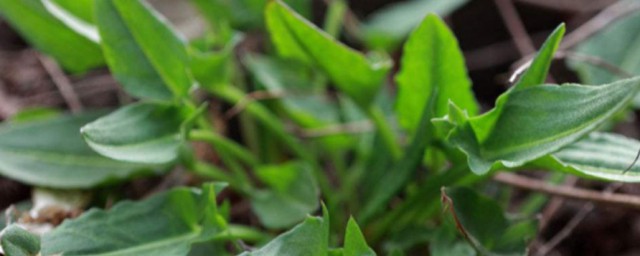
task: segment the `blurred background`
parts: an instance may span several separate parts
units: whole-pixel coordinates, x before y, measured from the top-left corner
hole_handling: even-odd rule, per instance
[[[346,6],[332,5],[333,0],[300,0],[288,2],[296,9],[322,27],[329,8],[345,8],[340,40],[353,47],[365,51],[378,51],[389,55],[397,63],[401,53],[401,45],[406,36],[427,12],[434,12],[443,17],[455,34],[463,51],[476,96],[485,109],[489,109],[498,95],[508,88],[510,75],[534,53],[546,37],[561,23],[566,23],[568,33],[550,73],[550,83],[576,82],[598,84],[634,74],[640,75],[640,1],[592,0],[417,0],[403,1],[381,0],[359,0],[345,1]],[[8,118],[21,110],[41,107],[72,108],[60,83],[69,84],[83,106],[88,108],[116,106],[128,100],[104,66],[80,73],[65,73],[48,59],[30,47],[25,38],[0,16],[0,121]],[[640,211],[623,208],[598,206],[584,214],[585,218],[577,223],[549,254],[553,255],[640,255]],[[230,1],[222,1],[229,7],[220,14],[230,16],[235,30],[243,31],[245,36],[236,48],[237,55],[245,51],[264,51],[268,49],[267,36],[263,29],[262,10],[258,7],[266,1],[252,0]],[[194,38],[204,30],[206,16],[202,18],[187,0],[152,0],[152,4],[171,20],[172,24],[188,38]],[[546,223],[537,241],[552,241],[575,215],[584,212],[586,202],[566,200],[548,204],[543,213]],[[0,209],[29,197],[30,188],[17,182],[0,177]],[[620,133],[636,138],[640,137],[640,130],[635,117],[631,116],[614,129]],[[597,189],[603,188],[608,184],[574,179],[572,185]],[[640,195],[640,185],[623,185],[619,192]],[[518,193],[525,193],[516,189],[513,205],[517,205]]]

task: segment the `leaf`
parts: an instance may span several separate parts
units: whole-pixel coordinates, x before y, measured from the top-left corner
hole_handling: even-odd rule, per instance
[[[433,140],[433,135],[430,131],[434,130],[430,121],[433,117],[436,100],[440,95],[434,91],[428,100],[426,105],[422,106],[422,110],[420,122],[414,137],[412,138],[411,143],[400,160],[395,165],[392,171],[387,171],[371,185],[374,189],[365,202],[361,215],[361,219],[365,224],[376,214],[384,210],[386,205],[411,179],[415,172],[421,164],[428,146]]]
[[[0,244],[2,248],[0,251],[4,251],[4,254],[8,256],[34,256],[39,255],[40,249],[40,238],[16,225],[10,225],[0,233]]]
[[[217,51],[203,51],[195,47],[189,47],[191,60],[190,61],[190,68],[194,77],[202,87],[210,91],[220,87],[230,85],[233,73],[233,69],[235,64],[233,61],[233,50],[241,40],[241,36],[235,36],[230,41],[225,44],[221,50]]]
[[[640,65],[637,60],[640,55],[640,14],[632,14],[614,22],[602,29],[596,34],[579,43],[575,49],[576,53],[600,58],[610,63],[631,74],[640,75]],[[614,74],[609,71],[583,61],[569,59],[568,66],[575,70],[583,83],[592,84],[602,84],[612,82],[619,78]],[[636,96],[633,103],[636,107],[640,106],[640,96]],[[632,1],[626,1],[630,4],[639,4]]]
[[[345,234],[345,237],[343,253],[344,256],[376,256],[375,252],[368,246],[364,237],[358,225],[355,220],[351,217],[348,222]]]
[[[453,102],[473,116],[478,112],[478,107],[471,89],[471,82],[467,76],[464,59],[454,35],[436,15],[429,14],[416,30],[412,33],[404,47],[400,71],[396,77],[398,88],[396,111],[400,124],[411,132],[415,131],[419,125],[421,114],[417,109],[423,109],[434,92],[438,93],[436,100],[434,112],[435,117],[445,116],[448,112],[448,101]]]
[[[256,169],[256,176],[270,189],[257,191],[252,196],[251,204],[254,211],[262,223],[268,228],[275,229],[289,227],[305,218],[308,214],[317,209],[319,204],[318,197],[319,190],[310,167],[302,162],[292,162],[288,164],[264,166]]]
[[[76,219],[66,221],[51,232],[44,235],[42,239],[42,249],[43,255],[59,254],[72,255],[187,255],[192,244],[210,240],[226,229],[226,222],[217,214],[214,185],[209,184],[204,186],[202,190],[187,188],[179,188],[159,194],[139,202],[131,202],[127,201],[119,203],[109,210],[93,209],[85,213]]]
[[[140,163],[163,164],[175,161],[179,154],[179,149],[183,142],[181,135],[181,125],[188,119],[184,109],[174,105],[161,103],[143,103],[130,104],[106,116],[100,118],[82,127],[81,132],[85,140],[93,150],[103,155],[117,160]]]
[[[33,185],[58,188],[89,188],[119,180],[128,178],[134,175],[147,174],[161,166],[135,164],[117,161],[100,156],[87,146],[79,133],[80,127],[96,118],[103,113],[97,112],[71,116],[63,116],[13,124],[11,123],[0,125],[0,174]]]
[[[480,116],[469,118],[455,112],[461,111],[451,111],[450,115],[457,115],[457,120],[451,120],[456,126],[449,135],[449,141],[467,154],[470,167],[475,174],[483,174],[500,164],[510,168],[519,166],[550,153],[572,143],[596,128],[605,121],[624,108],[634,96],[640,87],[640,78],[622,80],[606,85],[594,86],[571,84],[555,85],[541,84],[545,79],[553,53],[565,28],[561,26],[552,34],[528,69],[514,87],[498,98],[495,108]]]
[[[389,51],[393,50],[413,29],[419,25],[427,13],[434,13],[440,16],[446,16],[462,6],[468,2],[468,0],[413,0],[394,3],[373,14],[364,22],[363,31],[364,42],[371,48],[378,49],[385,49]]]
[[[388,60],[372,60],[357,52],[334,39],[309,22],[298,15],[280,1],[273,1],[268,4],[266,11],[266,22],[273,42],[279,54],[285,58],[295,59],[304,63],[317,66],[334,82],[338,89],[350,97],[361,106],[367,106],[372,103],[390,68],[391,64]]]
[[[297,225],[290,230],[280,235],[261,248],[257,250],[240,254],[242,256],[269,256],[292,255],[321,256],[326,256],[328,252],[329,234],[329,216],[327,210],[323,206],[323,214],[324,218],[309,216],[305,219],[303,223]]]
[[[531,165],[542,168],[566,172],[584,177],[623,182],[640,182],[640,165],[634,165],[628,172],[624,173],[627,168],[632,163],[640,148],[640,141],[625,137],[620,135],[607,133],[593,132],[582,139],[565,147],[550,155],[534,161]]]
[[[188,94],[193,84],[188,72],[189,60],[185,44],[181,38],[172,30],[166,20],[154,11],[144,2],[137,0],[95,0],[96,20],[101,38],[106,60],[112,73],[128,93],[139,98],[162,100],[168,100],[174,97],[183,97]]]
[[[74,1],[64,0],[41,0],[42,3],[49,12],[73,31],[83,36],[93,42],[100,43],[100,38],[97,29],[93,23],[94,22],[93,11],[93,0],[78,0]]]
[[[0,0],[0,15],[4,18],[33,46],[44,53],[52,56],[64,69],[74,73],[81,73],[103,65],[104,61],[101,50],[98,44],[77,33],[69,28],[63,23],[51,14],[49,13],[40,0]]]
[[[459,231],[472,246],[482,255],[526,255],[527,247],[528,244],[526,240],[534,237],[535,227],[535,223],[525,221],[525,222],[515,224],[509,222],[500,206],[497,202],[481,195],[469,188],[459,187],[457,188],[442,188],[442,197],[443,207],[450,212]]]

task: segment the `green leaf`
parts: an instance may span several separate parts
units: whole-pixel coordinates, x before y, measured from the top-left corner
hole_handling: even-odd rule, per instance
[[[220,51],[203,51],[195,47],[190,47],[189,52],[191,57],[190,68],[194,77],[202,87],[208,90],[214,90],[220,87],[230,85],[233,72],[234,64],[233,59],[234,48],[241,40],[241,36],[235,36],[228,42],[224,46]]]
[[[193,85],[189,72],[189,59],[184,41],[173,31],[165,20],[143,1],[137,0],[95,0],[96,22],[98,26],[106,59],[111,71],[127,92],[137,97],[150,99],[165,100],[171,99],[172,95],[176,97],[183,97],[188,94]]]
[[[274,44],[278,52],[282,57],[294,59],[310,65],[314,65],[323,70],[341,91],[350,97],[361,106],[367,106],[372,103],[390,68],[391,64],[388,60],[377,60],[369,59],[360,53],[349,48],[331,37],[309,22],[298,15],[280,1],[274,1],[268,4],[266,11],[267,26]]]
[[[123,179],[139,174],[148,173],[160,166],[143,165],[116,161],[100,156],[85,144],[79,131],[83,125],[94,120],[103,113],[87,113],[79,115],[40,119],[34,121],[4,124],[0,126],[0,174],[29,184],[47,187],[64,188],[88,188]]]
[[[280,235],[258,250],[243,253],[241,256],[272,256],[291,255],[320,256],[325,256],[328,254],[329,232],[329,216],[325,208],[323,208],[323,214],[324,218],[308,216],[303,223],[299,224],[290,230]]]
[[[623,182],[640,182],[640,165],[636,164],[629,170],[625,174],[624,172],[632,163],[640,148],[640,141],[615,134],[594,132],[574,143],[569,145],[550,155],[534,161],[531,165],[538,167],[552,170],[563,171],[584,177]]]
[[[446,16],[465,4],[469,0],[413,0],[395,3],[373,14],[364,22],[363,31],[363,35],[365,42],[370,48],[379,49],[393,50],[415,27],[419,25],[427,13],[434,13],[440,16]]]
[[[34,256],[39,255],[40,249],[40,238],[16,225],[12,225],[1,231],[0,234],[0,244],[5,255],[10,256]]]
[[[0,15],[4,18],[33,46],[44,53],[52,56],[65,69],[71,72],[76,73],[84,72],[96,67],[102,66],[104,62],[101,49],[97,43],[88,39],[69,28],[65,24],[49,13],[40,0],[0,0]]]
[[[471,82],[468,78],[464,62],[464,58],[453,33],[447,28],[446,24],[435,15],[429,14],[416,30],[412,33],[404,47],[401,68],[396,77],[398,88],[396,111],[400,124],[412,132],[416,130],[420,121],[421,113],[416,109],[423,109],[434,92],[438,93],[435,104],[434,115],[438,117],[446,115],[448,111],[448,101],[453,102],[473,116],[478,112],[478,107],[471,90]]]
[[[602,29],[596,34],[578,44],[574,51],[577,53],[600,58],[610,63],[631,74],[640,75],[640,65],[637,60],[640,56],[640,14],[632,14],[614,22]],[[567,64],[577,72],[582,82],[589,84],[602,84],[612,82],[619,78],[614,74],[607,70],[584,61],[574,60],[570,59]],[[636,96],[633,103],[636,107],[640,106],[640,96]],[[630,4],[635,1],[626,1]]]
[[[449,210],[458,229],[471,245],[482,255],[526,255],[527,247],[528,244],[526,240],[534,237],[535,227],[535,223],[526,221],[519,223],[510,223],[500,205],[495,201],[479,194],[469,188],[460,187],[456,188],[442,188],[442,200],[445,210]]]
[[[365,202],[361,215],[361,220],[366,223],[376,214],[384,210],[386,205],[393,197],[397,193],[410,182],[413,175],[421,164],[428,146],[433,140],[433,125],[430,121],[433,117],[436,100],[439,96],[439,93],[434,91],[428,100],[426,100],[427,104],[423,106],[419,125],[416,132],[404,154],[401,160],[396,163],[392,171],[387,171],[371,185],[374,189],[369,197]]]
[[[226,222],[217,214],[214,185],[208,184],[201,190],[189,188],[179,188],[159,194],[139,202],[131,202],[127,201],[119,203],[109,210],[93,209],[85,213],[76,219],[68,220],[52,231],[44,235],[42,239],[42,249],[43,255],[59,254],[72,255],[187,255],[192,244],[199,242],[209,241],[219,235],[226,227]]]
[[[93,0],[79,0],[75,1],[63,0],[41,0],[45,8],[54,16],[71,29],[77,33],[96,43],[100,42],[100,38],[96,26],[92,23],[94,22],[93,11],[94,9],[93,4]]]
[[[127,106],[82,127],[81,132],[89,146],[99,153],[110,158],[123,161],[142,163],[163,164],[175,161],[179,154],[179,149],[184,139],[180,133],[183,122],[187,119],[187,115],[182,108],[174,105],[161,103],[146,103],[142,102]]]
[[[469,118],[457,117],[456,126],[449,135],[449,141],[467,154],[470,167],[475,174],[484,174],[494,167],[505,166],[510,168],[520,166],[572,143],[596,128],[627,105],[640,88],[640,78],[624,80],[605,85],[593,86],[572,84],[554,85],[542,84],[546,76],[553,54],[559,43],[564,27],[560,26],[549,38],[529,68],[512,88],[498,98],[495,108],[480,116]],[[450,115],[456,114],[454,110]]]
[[[344,246],[343,253],[344,256],[376,256],[375,252],[368,246],[364,237],[358,225],[354,219],[350,218],[347,225],[345,236]]]
[[[268,228],[272,229],[289,227],[301,221],[310,213],[316,210],[319,204],[318,197],[319,191],[311,169],[308,165],[301,162],[292,162],[288,164],[264,166],[256,169],[256,176],[270,189],[257,191],[252,196],[252,208],[263,224]]]

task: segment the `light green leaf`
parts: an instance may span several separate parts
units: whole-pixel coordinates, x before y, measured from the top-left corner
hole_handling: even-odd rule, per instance
[[[483,174],[495,167],[502,165],[509,167],[516,167],[555,151],[581,138],[628,105],[630,101],[640,88],[640,78],[624,80],[605,85],[593,86],[572,84],[556,85],[542,84],[546,76],[553,54],[559,43],[564,27],[560,26],[549,38],[533,61],[531,66],[511,89],[499,97],[494,109],[478,117],[470,117],[467,122],[463,117],[457,117],[456,126],[449,135],[449,141],[467,154],[470,167],[475,174]]]
[[[280,235],[258,250],[243,253],[241,256],[286,256],[292,255],[319,256],[325,256],[328,254],[329,232],[329,216],[325,208],[323,208],[323,214],[324,218],[308,216],[304,222],[296,226],[290,230]]]
[[[182,123],[188,118],[186,112],[178,106],[160,103],[136,103],[122,108],[82,127],[81,132],[89,146],[102,155],[118,160],[132,162],[142,163],[163,164],[172,162],[178,158],[179,149],[183,142],[180,131]]]
[[[116,161],[100,156],[85,144],[79,132],[81,126],[96,119],[101,113],[87,113],[82,115],[70,116],[62,116],[54,118],[38,119],[34,121],[4,124],[0,126],[0,174],[29,184],[47,187],[64,188],[88,188],[126,178],[139,174],[146,173],[159,168],[159,166],[143,165]]]
[[[295,59],[307,64],[314,65],[323,70],[341,91],[350,97],[361,106],[367,106],[371,104],[385,78],[391,63],[387,60],[372,60],[339,42],[294,12],[280,1],[274,1],[268,4],[266,11],[266,22],[273,42],[278,52],[282,57]]]
[[[76,73],[84,72],[90,69],[104,65],[102,52],[98,44],[77,33],[69,28],[65,24],[49,13],[40,0],[0,0],[0,15],[4,18],[33,46],[44,53],[52,56],[65,69],[71,72]]]
[[[40,238],[16,225],[11,225],[6,228],[0,232],[0,243],[2,250],[6,256],[34,256],[39,255],[40,249]]]
[[[192,244],[211,240],[226,229],[226,222],[217,214],[214,185],[208,184],[201,190],[186,188],[179,188],[159,194],[139,202],[123,202],[119,203],[109,210],[93,209],[85,213],[76,219],[68,220],[52,231],[44,235],[42,239],[42,249],[43,255],[62,254],[69,255],[187,255]]]
[[[464,59],[454,35],[447,27],[445,23],[435,15],[431,14],[427,16],[417,29],[412,33],[404,47],[401,68],[396,77],[398,88],[396,111],[400,124],[412,132],[416,130],[420,121],[421,114],[418,110],[423,109],[433,93],[437,91],[434,113],[435,117],[440,117],[448,114],[448,101],[453,102],[473,116],[478,113],[478,107],[471,89],[471,82],[467,76]]]
[[[102,44],[109,67],[111,71],[127,92],[137,97],[163,100],[172,99],[172,93],[176,97],[183,97],[188,94],[193,85],[188,69],[189,61],[185,43],[171,28],[164,18],[157,13],[143,1],[137,0],[95,0],[96,20],[102,40]]]
[[[434,13],[440,16],[446,16],[465,4],[469,0],[412,0],[402,2],[394,3],[373,14],[364,22],[363,31],[363,36],[366,44],[370,47],[376,49],[381,49],[392,50],[422,21],[426,14],[430,13]]]
[[[302,162],[293,162],[281,165],[262,166],[256,170],[256,176],[270,189],[257,191],[252,196],[252,208],[263,224],[267,227],[272,229],[289,227],[301,221],[310,213],[317,209],[319,204],[318,194],[319,192],[310,167]]]
[[[640,165],[636,164],[629,170],[625,173],[623,173],[632,163],[640,148],[640,141],[625,137],[621,135],[597,132],[593,132],[584,138],[574,143],[569,145],[550,155],[534,161],[531,165],[552,170],[563,171],[584,177],[623,182],[640,182]]]
[[[575,47],[575,52],[581,54],[598,57],[610,63],[631,74],[640,75],[640,43],[640,14],[632,14],[612,23],[598,32],[598,33],[583,41]],[[602,68],[586,62],[570,59],[568,62],[569,66],[577,72],[582,82],[589,84],[602,84],[612,82],[620,78],[609,71]],[[636,107],[640,106],[640,96],[636,96],[633,103]],[[632,1],[627,1],[630,5],[639,3]]]
[[[527,221],[516,223],[512,223],[507,219],[503,210],[497,202],[480,194],[469,188],[459,187],[455,188],[442,188],[442,197],[443,207],[450,212],[458,229],[471,245],[482,255],[526,255],[527,247],[527,240],[533,238],[535,234],[536,226],[534,222]]]
[[[190,64],[191,71],[194,77],[202,87],[210,91],[220,87],[229,85],[233,74],[234,64],[233,57],[234,49],[241,40],[241,36],[237,35],[231,39],[218,51],[208,51],[199,49],[196,47],[189,47],[191,59]]]
[[[350,218],[347,225],[344,244],[343,253],[344,256],[376,256],[375,252],[368,246],[364,237],[358,225],[354,219]]]

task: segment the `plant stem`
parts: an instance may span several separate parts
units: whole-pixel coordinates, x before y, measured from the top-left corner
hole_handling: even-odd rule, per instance
[[[367,113],[377,129],[379,134],[386,145],[389,151],[392,155],[394,160],[400,159],[401,155],[401,150],[399,145],[396,140],[396,137],[383,112],[379,107],[372,106],[367,109]]]
[[[235,157],[239,159],[245,163],[253,167],[259,165],[259,160],[249,151],[242,146],[233,141],[222,136],[214,132],[206,130],[192,130],[189,135],[190,139],[200,141],[204,141],[210,144],[216,148],[220,151],[224,151],[229,153]]]

